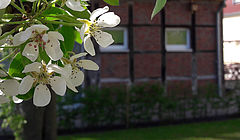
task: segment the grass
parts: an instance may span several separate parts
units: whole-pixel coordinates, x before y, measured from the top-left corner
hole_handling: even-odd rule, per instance
[[[58,140],[240,140],[240,119],[236,119],[232,120],[211,122],[198,123],[178,125],[172,125],[156,127],[146,128],[131,129],[125,130],[118,130],[103,132],[83,134],[79,134],[66,136],[59,136]]]

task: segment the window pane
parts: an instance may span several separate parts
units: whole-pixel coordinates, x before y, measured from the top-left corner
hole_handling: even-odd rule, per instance
[[[236,3],[240,3],[240,0],[235,0],[232,2]]]
[[[104,30],[109,33],[113,36],[114,42],[112,45],[123,45],[124,43],[124,31],[122,30]]]
[[[184,45],[187,44],[187,31],[181,31],[183,30],[178,31],[177,30],[173,31],[167,31],[167,44],[170,45],[182,45],[180,44]]]

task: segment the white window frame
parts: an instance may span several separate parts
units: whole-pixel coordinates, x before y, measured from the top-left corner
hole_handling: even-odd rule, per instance
[[[110,28],[106,30],[123,30],[124,34],[123,32],[124,37],[123,40],[123,45],[111,45],[105,48],[104,48],[100,46],[100,51],[103,52],[129,52],[128,43],[128,29],[125,27],[118,27],[114,28]]]
[[[166,28],[165,35],[165,43],[166,51],[171,52],[192,52],[190,41],[191,37],[190,39],[190,29],[186,28]],[[186,40],[187,38],[187,44],[185,45],[177,45],[179,44],[173,45],[168,45],[167,42],[167,31],[187,31],[187,35]]]
[[[233,5],[240,4],[240,0],[232,0]]]

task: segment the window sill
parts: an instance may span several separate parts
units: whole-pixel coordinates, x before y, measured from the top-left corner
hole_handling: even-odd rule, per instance
[[[100,47],[100,52],[102,53],[106,53],[119,52],[126,52],[126,53],[130,51],[127,49],[110,49],[112,48],[105,49],[101,49]]]
[[[192,49],[177,49],[179,50],[175,49],[166,49],[167,52],[192,52]]]

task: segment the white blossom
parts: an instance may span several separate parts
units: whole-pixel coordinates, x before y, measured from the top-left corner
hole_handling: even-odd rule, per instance
[[[47,33],[46,33],[49,29],[48,27],[44,25],[39,24],[37,25],[33,25],[25,30],[25,31],[19,33],[14,36],[13,41],[14,46],[17,46],[25,42],[29,39],[30,39],[30,42],[26,44],[26,45],[22,53],[22,55],[26,57],[32,61],[33,63],[38,58],[39,52],[39,47],[41,47],[45,50],[47,54],[51,59],[51,60],[56,61],[63,57],[63,53],[60,47],[60,43],[59,40],[65,41],[62,35],[58,32],[54,31],[50,31]]]
[[[0,104],[7,103],[10,101],[8,97],[6,96],[14,96],[18,95],[18,90],[17,90],[19,86],[19,84],[17,80],[13,79],[8,79],[4,80],[1,80],[0,83]],[[0,76],[1,78],[6,77],[9,75],[4,71],[5,70],[0,69]]]
[[[38,63],[40,62],[34,62],[34,63],[26,65],[23,71],[23,73],[30,73],[30,74],[23,78],[18,89],[19,94],[25,94],[34,86],[35,88],[33,98],[33,104],[40,107],[48,105],[51,99],[51,93],[48,87],[48,84],[54,92],[58,95],[62,96],[65,95],[66,89],[66,82],[63,77],[58,76],[54,76],[53,73],[55,72],[53,68],[51,67],[55,67],[59,69],[63,69],[57,65],[51,64],[47,64],[49,65]],[[63,70],[58,74],[66,75],[65,71]]]
[[[11,79],[6,79],[8,80],[4,80],[0,82],[0,104],[6,103],[10,101],[9,98],[5,97],[8,96],[14,96],[18,95],[18,90],[17,90],[19,86],[19,84],[17,80]]]
[[[99,66],[94,62],[91,60],[84,60],[86,59],[76,60],[79,58],[87,55],[87,53],[81,53],[74,55],[68,59],[64,58],[62,59],[65,64],[66,64],[64,68],[65,70],[66,71],[70,73],[70,75],[65,76],[64,74],[63,76],[67,83],[67,87],[75,92],[79,92],[76,89],[76,87],[80,86],[83,83],[84,79],[84,74],[80,69],[90,70],[94,70],[95,71],[99,70]]]
[[[15,96],[13,96],[12,99],[14,103],[18,104],[23,102],[23,100],[18,98]]]
[[[0,9],[3,9],[7,7],[11,2],[11,0],[0,0]],[[25,0],[31,2],[37,1],[35,0]]]
[[[108,12],[109,8],[108,6],[103,7],[105,8],[100,8],[93,11],[90,16],[90,21],[88,20],[84,20],[80,19],[80,21],[84,22],[84,24],[81,29],[80,32],[80,36],[81,36],[84,43],[84,47],[87,52],[91,55],[94,56],[95,54],[94,46],[91,40],[91,37],[95,37],[94,38],[98,44],[102,47],[107,47],[113,43],[114,41],[111,34],[102,31],[103,28],[108,27],[113,27],[117,26],[120,22],[120,17],[116,15],[112,12]]]
[[[10,4],[11,0],[1,0],[0,3],[0,9],[4,9],[5,8]]]
[[[90,1],[88,0],[67,0],[66,2],[66,6],[71,9],[75,11],[79,11],[80,12],[85,10],[85,8],[84,7],[89,5],[85,2]]]

